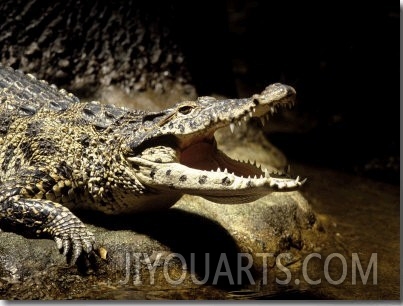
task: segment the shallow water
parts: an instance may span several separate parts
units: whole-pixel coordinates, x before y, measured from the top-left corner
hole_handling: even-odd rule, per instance
[[[326,294],[337,299],[400,299],[400,191],[399,186],[373,181],[369,179],[326,169],[300,165],[295,165],[295,171],[309,177],[309,181],[301,191],[327,226],[327,230],[334,236],[337,248],[343,248],[347,259],[355,252],[360,259],[364,273],[368,266],[368,262],[371,256],[376,256],[377,276],[377,284],[373,284],[374,270],[370,271],[366,286],[361,282],[357,271],[357,285],[351,282],[352,271],[348,270],[346,281],[336,286],[329,285],[326,289]]]

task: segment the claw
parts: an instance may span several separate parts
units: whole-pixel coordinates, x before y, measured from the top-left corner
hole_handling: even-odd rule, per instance
[[[230,123],[230,128],[232,133],[234,133],[235,124],[234,123]]]
[[[55,240],[58,249],[61,250],[63,247],[63,240],[59,237],[54,237],[54,242]]]
[[[94,241],[84,240],[83,243],[83,248],[84,252],[89,253],[93,250],[93,245]]]
[[[64,238],[62,244],[63,242],[63,255],[66,256],[67,256],[68,252],[70,248],[70,243],[69,238]]]
[[[73,242],[72,255],[70,263],[72,265],[76,262],[82,251],[82,248],[81,241],[75,241]]]

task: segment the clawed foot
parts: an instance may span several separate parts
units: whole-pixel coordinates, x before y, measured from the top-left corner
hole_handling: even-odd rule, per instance
[[[63,252],[63,255],[70,258],[69,262],[72,266],[83,252],[90,254],[94,249],[95,239],[94,235],[83,226],[82,228],[73,228],[67,232],[62,233],[58,236],[54,236],[54,240],[59,250]]]
[[[44,231],[50,233],[56,243],[58,248],[67,257],[71,259],[69,261],[72,266],[81,254],[85,253],[90,254],[95,248],[95,238],[92,232],[90,232],[82,222],[68,210],[62,207],[63,211],[55,216],[53,220],[48,224]]]

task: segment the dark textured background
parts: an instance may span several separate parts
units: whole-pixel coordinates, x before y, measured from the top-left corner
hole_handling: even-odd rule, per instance
[[[247,96],[260,91],[269,83],[280,81],[294,86],[298,94],[298,106],[284,126],[274,124],[266,130],[271,141],[280,147],[292,161],[341,169],[394,183],[399,183],[399,120],[399,6],[388,1],[360,4],[355,2],[249,1],[133,1],[76,1],[68,0],[47,5],[39,0],[20,1],[2,0],[0,4],[0,46],[2,62],[35,74],[83,96],[90,96],[101,86],[116,84],[128,92],[138,92],[150,89],[162,92],[169,89],[170,81],[194,84],[199,95],[218,94],[232,96]]]

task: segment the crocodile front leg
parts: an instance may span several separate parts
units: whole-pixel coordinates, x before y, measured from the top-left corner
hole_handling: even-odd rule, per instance
[[[71,254],[70,264],[74,264],[77,259],[83,251],[88,253],[93,250],[95,241],[94,236],[86,227],[71,211],[59,204],[49,200],[32,198],[25,198],[22,194],[23,188],[16,185],[12,186],[8,183],[0,185],[0,225],[13,226],[23,226],[26,231],[37,235],[48,234],[53,237],[57,245],[58,249],[62,251],[65,256]]]

